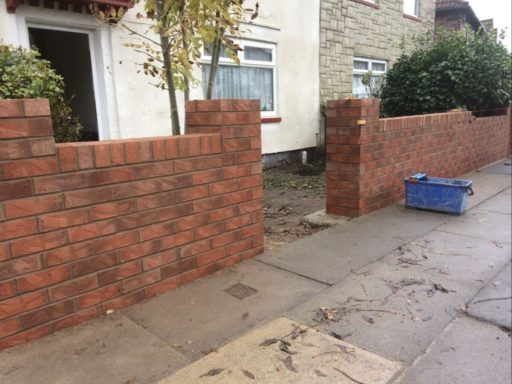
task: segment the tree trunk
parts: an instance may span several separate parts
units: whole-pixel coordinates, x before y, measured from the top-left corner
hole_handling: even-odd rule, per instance
[[[184,76],[184,82],[185,86],[184,95],[184,100],[187,101],[190,99],[189,80],[188,78]],[[188,53],[188,47],[186,41],[186,31],[182,25],[181,31],[182,37],[182,44],[183,48],[187,50]],[[182,1],[180,5],[180,13],[184,13],[185,1]]]
[[[217,30],[217,36],[214,42],[209,74],[208,83],[207,89],[205,97],[207,99],[211,99],[212,97],[214,83],[217,71],[218,64],[220,56],[220,53],[222,45],[222,37],[221,32],[222,34],[220,27]]]
[[[176,95],[176,91],[174,86],[173,79],[172,63],[170,55],[170,46],[168,38],[161,33],[159,33],[163,57],[165,74],[167,81],[167,86],[170,104],[170,114],[172,126],[172,135],[181,135],[181,130]],[[163,0],[157,0],[157,20],[161,21],[162,25],[165,25],[162,20],[163,16]]]

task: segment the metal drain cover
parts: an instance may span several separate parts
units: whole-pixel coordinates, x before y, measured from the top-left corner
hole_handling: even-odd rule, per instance
[[[259,291],[257,290],[241,283],[237,283],[226,289],[224,289],[225,292],[238,299],[242,300],[257,293]]]

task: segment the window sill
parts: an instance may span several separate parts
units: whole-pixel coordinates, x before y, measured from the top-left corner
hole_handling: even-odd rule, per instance
[[[404,18],[406,18],[417,22],[421,22],[421,19],[419,17],[412,15],[407,14],[403,14]]]
[[[282,118],[280,117],[262,117],[261,120],[261,124],[262,124],[278,123],[282,121]]]
[[[376,9],[380,9],[380,7],[379,5],[375,3],[370,1],[360,0],[351,0],[354,2],[370,7]]]

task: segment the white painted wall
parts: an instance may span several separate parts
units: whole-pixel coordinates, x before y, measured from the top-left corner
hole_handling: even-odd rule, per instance
[[[255,21],[259,24],[275,27],[276,31],[267,33],[262,32],[260,36],[263,40],[267,39],[277,43],[277,88],[278,110],[277,115],[282,118],[282,122],[278,124],[262,124],[263,153],[274,153],[311,147],[316,145],[316,134],[319,128],[320,111],[319,86],[319,18],[320,0],[298,0],[294,1],[284,0],[260,0],[259,16]],[[247,6],[251,7],[256,1],[246,1]],[[249,27],[255,34],[257,28]]]
[[[7,14],[5,0],[0,0],[0,38],[5,43],[28,46],[27,24],[43,24],[69,30],[79,29],[89,33],[95,58],[95,67],[97,94],[100,114],[103,118],[100,133],[101,139],[115,139],[137,137],[168,135],[171,131],[167,93],[149,84],[152,79],[137,73],[137,63],[142,62],[143,56],[124,46],[132,37],[121,27],[110,28],[99,24],[91,15],[21,5],[14,14]],[[282,122],[262,125],[263,153],[275,153],[315,146],[320,117],[319,110],[319,0],[297,0],[293,2],[285,0],[259,0],[260,8],[259,15],[254,24],[248,25],[243,35],[246,39],[276,44],[276,86],[277,110],[275,116],[282,118]],[[147,22],[136,18],[137,9],[131,9],[122,20],[138,31],[145,31],[148,26]],[[198,87],[191,91],[191,99],[203,99],[202,89]],[[183,96],[179,94],[180,118],[184,118]],[[246,1],[247,7],[252,7],[256,1]],[[201,80],[201,74],[198,68],[196,77]]]

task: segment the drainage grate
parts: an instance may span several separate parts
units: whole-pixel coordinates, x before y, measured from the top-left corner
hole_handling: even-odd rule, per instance
[[[257,293],[259,291],[257,290],[241,283],[237,283],[226,289],[224,291],[234,297],[238,299],[242,300]]]

